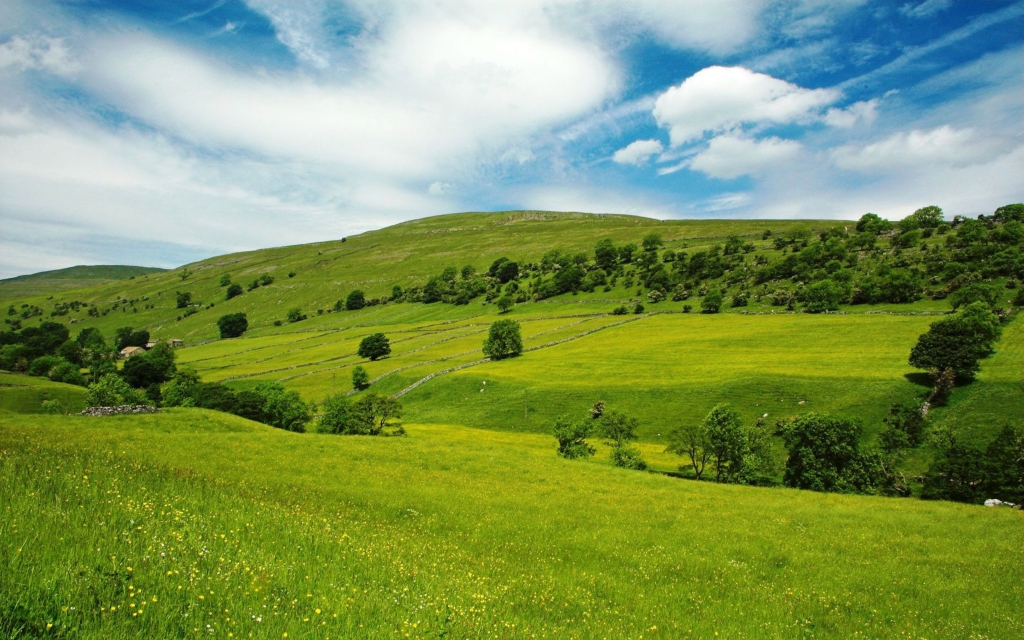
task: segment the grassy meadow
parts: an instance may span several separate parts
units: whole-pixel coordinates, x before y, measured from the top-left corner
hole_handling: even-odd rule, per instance
[[[559,460],[550,437],[437,425],[408,424],[408,438],[335,437],[291,434],[226,415],[197,409],[176,409],[149,416],[97,418],[1,414],[0,429],[0,632],[12,637],[125,638],[129,637],[306,638],[450,637],[603,638],[809,637],[1008,638],[1024,634],[1024,584],[1017,559],[1024,537],[1021,513],[952,504],[715,485],[615,469],[600,455],[589,463]]]

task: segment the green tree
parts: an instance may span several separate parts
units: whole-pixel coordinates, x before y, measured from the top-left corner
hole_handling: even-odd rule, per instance
[[[359,356],[373,361],[389,355],[391,351],[389,339],[382,333],[375,333],[365,338],[361,341],[357,352]]]
[[[638,437],[636,432],[639,426],[638,419],[613,410],[604,413],[598,421],[598,427],[602,435],[609,440],[609,444],[612,448],[611,457],[613,464],[619,467],[637,470],[643,470],[647,468],[647,463],[642,459],[639,449],[629,444]]]
[[[859,449],[862,427],[856,420],[809,412],[783,428],[782,433],[788,452],[783,482],[790,487],[826,492],[851,493],[865,493],[873,486],[869,463]]]
[[[844,286],[831,279],[826,278],[810,285],[805,288],[801,295],[805,304],[805,311],[809,313],[819,313],[838,310],[841,304],[848,299],[848,294]]]
[[[150,404],[142,390],[132,389],[125,380],[116,374],[107,374],[94,383],[90,384],[85,394],[85,401],[87,406],[94,407],[104,406],[108,407],[115,406]]]
[[[984,454],[980,449],[964,441],[956,430],[948,427],[936,433],[933,442],[935,453],[932,463],[924,475],[921,497],[926,500],[935,499],[974,503],[979,503],[985,499],[982,488],[985,479]]]
[[[719,289],[712,289],[705,295],[701,302],[701,308],[703,313],[714,314],[719,312],[723,302],[723,295]]]
[[[741,469],[748,451],[746,434],[739,414],[725,403],[714,406],[701,423],[706,435],[711,457],[715,464],[716,482],[730,482]]]
[[[277,382],[263,381],[257,384],[252,390],[263,398],[264,402],[263,410],[265,423],[284,430],[296,432],[305,432],[306,426],[312,419],[312,408],[304,402],[296,391],[287,391]]]
[[[598,267],[606,272],[610,272],[614,271],[619,259],[619,254],[612,239],[602,239],[596,244],[595,251],[595,261]]]
[[[573,420],[565,415],[556,419],[553,433],[558,443],[558,455],[567,459],[590,458],[595,452],[595,448],[585,441],[590,435],[592,425],[591,421],[583,420]]]
[[[363,291],[357,289],[349,293],[345,302],[345,308],[348,310],[357,310],[365,307],[366,305],[365,295]]]
[[[230,274],[224,274],[220,277],[219,284],[222,288],[229,285],[232,283]]]
[[[704,421],[700,423],[688,424],[678,428],[670,436],[670,443],[665,451],[681,456],[686,455],[690,460],[690,465],[694,472],[696,481],[701,479],[706,467],[712,457],[712,448]],[[681,465],[680,470],[685,466]]]
[[[344,394],[340,393],[325,399],[320,407],[321,415],[318,425],[318,431],[322,433],[341,435],[359,434],[360,425],[355,418],[350,400]]]
[[[892,228],[892,224],[888,221],[873,213],[866,213],[857,221],[856,228],[856,232],[863,232],[875,235],[888,231]]]
[[[511,295],[507,294],[498,299],[497,304],[498,308],[501,313],[505,313],[511,309],[514,305],[514,301]]]
[[[187,406],[196,406],[196,400],[201,382],[200,376],[191,368],[183,367],[177,371],[173,378],[162,387],[162,402],[164,406],[172,407]]]
[[[286,316],[288,321],[291,323],[295,323],[307,319],[307,317],[300,308],[293,308],[288,311]]]
[[[499,360],[520,355],[523,349],[520,325],[518,321],[508,319],[494,321],[490,326],[488,335],[483,344],[483,354],[493,360]]]
[[[229,300],[243,294],[243,287],[239,284],[235,283],[227,287],[226,294],[225,300]]]
[[[370,380],[367,371],[362,365],[356,365],[352,371],[352,384],[354,389],[358,390],[362,390],[370,386]]]
[[[979,282],[974,282],[962,287],[951,293],[948,298],[954,310],[971,303],[980,301],[991,307],[996,305],[1001,294],[1000,289],[997,285],[989,283]]]
[[[501,284],[504,284],[518,278],[519,276],[519,266],[517,262],[506,261],[497,269],[496,276]]]
[[[900,221],[899,225],[902,230],[907,231],[918,229],[933,229],[939,226],[943,221],[943,212],[941,208],[936,206],[928,206],[919,209],[909,216]]]
[[[352,413],[359,426],[360,432],[369,435],[404,435],[405,431],[401,424],[394,421],[402,416],[402,405],[398,400],[370,392],[365,394],[352,404]]]
[[[664,244],[660,233],[655,232],[651,232],[644,237],[642,241],[642,247],[645,252],[650,252],[657,251]]]
[[[932,323],[928,332],[920,336],[910,353],[909,364],[917,368],[929,370],[938,375],[947,370],[952,370],[957,378],[971,379],[980,368],[979,361],[992,352],[994,344],[1001,334],[1001,328],[998,319],[984,302],[972,302],[956,313]]]
[[[1024,431],[1006,424],[986,448],[984,462],[984,482],[983,486],[984,496],[1018,504],[1024,504]]]
[[[1019,203],[999,207],[995,211],[993,217],[996,221],[1003,222],[1013,221],[1024,222],[1024,204]]]
[[[180,309],[186,308],[190,306],[192,302],[192,296],[191,292],[176,292],[176,307]]]
[[[238,337],[247,331],[248,327],[247,317],[245,313],[234,313],[221,316],[217,322],[221,339],[225,339]]]

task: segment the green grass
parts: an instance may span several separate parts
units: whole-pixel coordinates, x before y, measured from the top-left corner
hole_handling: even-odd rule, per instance
[[[64,292],[68,290],[79,289],[104,285],[115,281],[128,279],[141,275],[159,273],[166,270],[160,268],[116,265],[85,265],[19,276],[0,280],[0,298],[5,298],[50,295]]]
[[[17,413],[42,413],[42,402],[49,400],[58,400],[65,404],[69,410],[79,411],[85,407],[84,398],[85,389],[72,385],[52,382],[45,378],[31,377],[26,375],[12,374],[0,371],[0,411],[7,411]]]
[[[557,459],[551,437],[411,423],[408,438],[339,437],[289,434],[229,416],[198,410],[170,410],[156,415],[94,418],[0,414],[0,624],[5,635],[93,638],[162,637],[403,637],[693,638],[724,637],[894,637],[1011,638],[1024,634],[1024,582],[1017,559],[1024,540],[1024,522],[1019,512],[962,505],[715,485],[611,468],[603,451],[590,463]]]

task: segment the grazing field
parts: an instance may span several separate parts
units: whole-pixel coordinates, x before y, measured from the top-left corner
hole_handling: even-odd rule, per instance
[[[0,414],[0,628],[5,636],[98,638],[159,637],[547,637],[551,638],[864,637],[1011,638],[1024,634],[1024,583],[1017,560],[1024,536],[1021,512],[952,504],[715,485],[615,469],[604,461],[574,462],[558,459],[550,437],[439,425],[407,425],[409,438],[336,437],[287,433],[220,413],[178,408],[155,415],[96,418]]]

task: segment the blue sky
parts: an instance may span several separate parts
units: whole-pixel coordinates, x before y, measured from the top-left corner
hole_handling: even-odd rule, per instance
[[[855,218],[870,210],[895,220],[924,205],[938,204],[950,215],[987,213],[1024,195],[1024,2],[996,0],[674,0],[345,0],[221,0],[165,2],[6,0],[0,4],[0,277],[78,264],[113,263],[171,266],[230,251],[332,239],[418,217],[460,211],[522,208],[627,213],[656,217]]]

